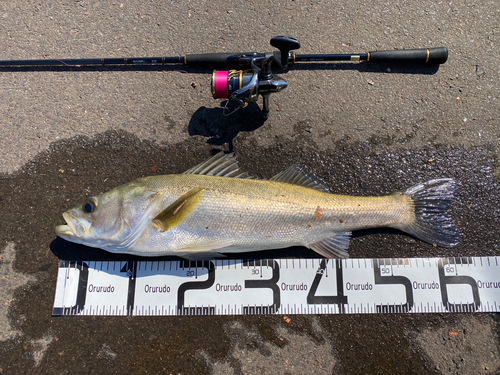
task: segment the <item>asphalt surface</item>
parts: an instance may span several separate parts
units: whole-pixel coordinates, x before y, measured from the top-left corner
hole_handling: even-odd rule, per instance
[[[333,193],[379,195],[432,178],[452,177],[460,183],[456,199],[449,212],[462,233],[461,243],[453,248],[437,248],[396,231],[379,230],[356,232],[349,248],[350,257],[499,256],[499,111],[500,60],[498,54],[500,15],[496,1],[449,2],[409,1],[315,2],[311,1],[210,3],[202,1],[178,2],[104,2],[87,1],[4,2],[0,4],[0,59],[168,56],[217,51],[272,51],[268,41],[275,35],[290,34],[302,41],[301,53],[353,53],[396,48],[449,47],[449,62],[439,67],[372,65],[364,63],[298,64],[282,76],[290,87],[271,98],[271,116],[265,121],[254,104],[225,118],[221,104],[211,98],[210,71],[183,67],[105,68],[0,69],[0,373],[143,374],[295,374],[324,373],[347,374],[496,374],[500,372],[499,314],[404,314],[329,316],[291,316],[288,324],[282,316],[174,317],[51,317],[59,259],[114,259],[110,254],[56,240],[54,226],[62,223],[62,212],[89,197],[141,176],[182,172],[219,150],[235,150],[243,170],[266,179],[297,162],[324,180]],[[297,248],[253,254],[262,258],[316,256],[306,249]]]

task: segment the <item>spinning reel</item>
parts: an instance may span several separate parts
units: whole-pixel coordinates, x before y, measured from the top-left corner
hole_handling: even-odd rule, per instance
[[[273,74],[272,69],[272,64],[275,63],[282,69],[288,68],[289,51],[301,48],[298,40],[290,36],[276,36],[271,39],[270,44],[279,49],[279,51],[264,53],[254,53],[241,55],[234,61],[228,61],[228,63],[241,67],[247,66],[251,68],[246,70],[215,70],[212,75],[211,86],[214,99],[228,99],[237,102],[240,108],[245,106],[249,102],[256,102],[260,94],[263,99],[263,114],[267,119],[269,112],[269,98],[272,93],[279,92],[287,87],[287,82],[281,78]]]

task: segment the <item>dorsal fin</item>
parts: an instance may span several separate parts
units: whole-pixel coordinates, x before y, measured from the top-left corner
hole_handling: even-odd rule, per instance
[[[184,172],[184,174],[194,174],[210,176],[227,177],[249,179],[255,179],[256,177],[249,176],[247,172],[242,172],[239,167],[234,153],[225,154],[224,152],[220,152],[211,158],[195,166]]]
[[[296,164],[290,167],[284,171],[279,173],[270,179],[271,181],[280,182],[298,185],[310,188],[327,193],[329,192],[324,182],[314,175],[314,174],[306,172],[301,166]]]

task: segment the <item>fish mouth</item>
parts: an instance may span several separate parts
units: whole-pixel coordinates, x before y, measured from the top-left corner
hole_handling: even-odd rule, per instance
[[[69,225],[59,225],[55,227],[55,231],[57,235],[71,236],[73,235],[73,231],[71,229]]]
[[[59,225],[55,227],[56,234],[62,237],[66,236],[67,237],[80,237],[85,234],[90,226],[90,223],[87,222],[88,228],[85,223],[70,215],[68,212],[63,213],[63,217],[66,222],[66,225]]]

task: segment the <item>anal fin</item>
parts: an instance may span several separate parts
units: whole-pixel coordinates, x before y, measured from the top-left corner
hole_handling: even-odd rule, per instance
[[[324,239],[312,244],[309,244],[307,247],[313,250],[319,254],[327,258],[348,258],[349,256],[346,250],[348,248],[351,235],[351,232],[343,232],[337,234],[330,238]]]

